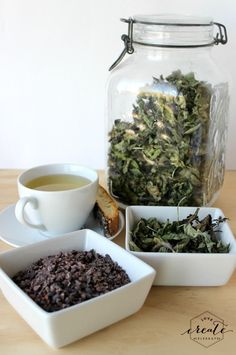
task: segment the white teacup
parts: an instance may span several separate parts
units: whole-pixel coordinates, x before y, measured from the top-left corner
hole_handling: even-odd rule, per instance
[[[98,185],[98,176],[97,172],[91,169],[74,164],[51,164],[42,166],[35,167],[24,172],[17,178],[18,191],[20,198],[16,205],[15,210],[16,217],[20,223],[27,225],[29,227],[37,229],[44,234],[50,236],[54,236],[65,233],[74,231],[80,229],[86,221],[96,201],[96,196]],[[57,190],[57,187],[53,186],[54,190],[50,190],[50,184],[47,185],[48,191],[43,190],[44,186],[34,186],[33,182],[41,180],[42,177],[50,176],[52,180],[56,175],[63,179],[63,175],[70,175],[70,179],[79,180],[87,180],[83,186],[75,185],[58,185],[62,190]]]

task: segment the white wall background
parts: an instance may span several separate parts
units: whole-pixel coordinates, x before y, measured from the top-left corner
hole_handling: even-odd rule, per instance
[[[35,165],[53,162],[76,162],[96,168],[103,168],[105,164],[104,142],[105,138],[104,116],[105,86],[108,75],[107,69],[116,58],[122,49],[120,37],[126,30],[126,26],[119,21],[120,17],[128,17],[138,13],[178,13],[210,16],[227,26],[229,38],[228,46],[219,46],[214,49],[218,62],[228,69],[232,84],[232,98],[231,102],[227,156],[227,168],[236,169],[236,121],[234,117],[236,113],[236,101],[234,97],[236,90],[236,21],[234,0],[199,0],[195,1],[185,0],[168,1],[148,0],[43,0],[0,0],[0,168],[25,168]]]

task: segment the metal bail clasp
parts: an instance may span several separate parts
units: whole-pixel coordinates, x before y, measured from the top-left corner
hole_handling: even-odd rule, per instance
[[[127,23],[128,23],[128,35],[124,34],[121,37],[121,38],[124,43],[124,47],[125,47],[118,58],[111,66],[109,69],[109,71],[110,71],[116,67],[122,60],[124,57],[126,53],[131,54],[134,52],[133,43],[133,26],[134,20],[131,18],[127,19],[123,19],[122,17],[121,21]]]
[[[219,32],[217,32],[216,37],[214,39],[214,44],[217,45],[220,43],[224,45],[225,44],[226,44],[228,40],[226,27],[222,24],[215,22],[214,21],[214,26],[215,24],[218,28]]]

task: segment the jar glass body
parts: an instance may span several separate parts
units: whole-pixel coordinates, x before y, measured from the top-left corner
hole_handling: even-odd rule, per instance
[[[227,79],[211,57],[212,47],[182,48],[163,48],[139,45],[135,44],[134,53],[124,60],[111,74],[108,84],[107,125],[107,169],[106,174],[108,187],[111,194],[122,205],[187,205],[191,206],[212,205],[224,181],[226,134],[229,100]]]

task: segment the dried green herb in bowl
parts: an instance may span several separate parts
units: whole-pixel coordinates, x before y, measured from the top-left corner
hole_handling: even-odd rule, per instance
[[[201,221],[198,216],[199,208],[192,214],[190,214],[187,218],[180,220],[171,222],[168,220],[165,222],[161,222],[154,218],[141,218],[134,227],[130,236],[129,247],[131,251],[158,252],[183,253],[229,253],[230,248],[230,244],[225,244],[220,240],[218,235],[220,231],[219,227],[221,223],[225,222],[226,218],[220,217],[216,219],[212,219],[211,215],[209,214],[204,218]]]

